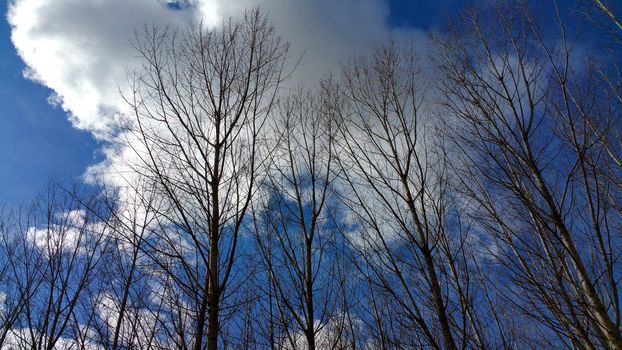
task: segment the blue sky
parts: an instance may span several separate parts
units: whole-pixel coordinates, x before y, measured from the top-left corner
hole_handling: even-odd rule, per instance
[[[391,25],[399,27],[404,26],[411,26],[426,30],[439,26],[445,21],[447,16],[451,14],[467,1],[464,0],[389,0],[390,8],[390,14],[389,21]]]
[[[46,102],[51,90],[24,78],[22,72],[25,66],[16,53],[10,39],[10,27],[4,16],[0,28],[0,203],[16,203],[30,200],[45,184],[50,177],[63,181],[69,181],[80,176],[88,165],[97,161],[98,144],[88,132],[78,130],[72,127],[65,112],[60,108],[55,108]],[[2,14],[6,13],[7,2],[2,3]]]
[[[95,139],[90,132],[74,128],[69,120],[69,114],[61,108],[50,105],[47,101],[53,91],[42,84],[24,78],[22,73],[26,66],[17,54],[10,37],[11,29],[5,15],[0,26],[0,203],[16,204],[30,200],[45,184],[50,177],[65,183],[80,177],[88,166],[99,162],[104,158],[101,152],[102,142]],[[462,0],[437,1],[433,0],[392,0],[389,4],[390,14],[387,25],[391,27],[409,27],[427,30],[442,23],[446,15],[456,9]],[[0,10],[6,15],[8,3],[4,1]]]

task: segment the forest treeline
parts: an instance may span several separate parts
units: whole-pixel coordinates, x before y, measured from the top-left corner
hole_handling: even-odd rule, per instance
[[[144,65],[128,74],[130,90],[124,91],[116,135],[94,186],[51,184],[31,204],[3,209],[0,216],[0,349],[16,349],[622,349],[621,305],[622,249],[622,94],[619,69],[622,31],[619,2],[594,0],[567,6],[553,2],[499,2],[465,8],[423,45],[398,36],[344,62],[338,72],[328,73],[315,85],[293,87],[290,79],[299,60],[262,11],[256,8],[213,29],[196,24],[184,30],[146,26],[132,42]]]

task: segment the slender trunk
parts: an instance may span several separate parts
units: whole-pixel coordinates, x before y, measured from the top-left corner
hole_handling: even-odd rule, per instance
[[[135,248],[133,253],[131,265],[128,278],[127,278],[122,298],[118,316],[117,323],[115,329],[111,350],[117,350],[118,348],[119,339],[122,323],[124,318],[127,305],[127,301],[129,297],[129,293],[130,289],[133,279],[134,273],[136,266],[136,262],[138,254],[138,248]]]
[[[444,340],[444,345],[445,349],[452,350],[456,349],[456,347],[451,331],[445,307],[442,296],[440,284],[434,267],[434,263],[431,251],[426,243],[421,249],[426,266],[428,277],[430,281],[430,286],[432,293],[433,299],[437,312]]]
[[[315,341],[314,312],[313,295],[313,286],[312,263],[312,257],[311,259],[312,249],[311,250],[312,241],[307,238],[305,243],[306,243],[305,279],[306,288],[307,292],[306,294],[307,318],[307,325],[306,336],[307,340],[308,350],[315,350],[316,346]]]
[[[219,320],[219,310],[218,299],[214,300],[210,300],[209,304],[208,321],[207,347],[207,350],[214,350],[218,349],[218,342]],[[215,299],[214,297],[209,299]]]
[[[571,235],[566,226],[558,209],[552,194],[545,182],[541,172],[537,166],[531,153],[531,149],[528,141],[525,141],[525,148],[528,152],[529,166],[536,180],[537,185],[550,211],[553,222],[559,233],[562,243],[568,252],[575,267],[581,288],[587,299],[590,304],[591,313],[596,321],[597,330],[601,337],[604,344],[611,349],[622,349],[622,339],[619,328],[614,324],[609,315],[605,306],[592,283],[586,268]]]
[[[213,179],[211,185],[212,207],[210,233],[209,273],[210,277],[209,291],[208,316],[207,350],[218,350],[219,317],[219,308],[220,290],[218,278],[219,246],[220,208],[219,198],[221,147],[219,134],[220,126],[220,119],[217,119],[216,126],[217,134],[214,158]]]
[[[210,245],[211,243],[209,258],[209,270],[206,276],[206,287],[204,291],[201,308],[198,320],[196,340],[194,350],[202,350],[203,337],[205,325],[205,315],[207,312],[207,350],[218,350],[219,314],[219,289],[217,281],[218,257],[218,247],[217,230],[210,234]]]
[[[406,193],[407,202],[411,216],[419,233],[421,241],[421,245],[420,250],[423,255],[432,294],[434,304],[440,325],[443,337],[444,349],[453,350],[457,348],[450,329],[449,320],[443,299],[440,285],[435,268],[435,264],[433,256],[424,233],[424,226],[418,216],[413,196],[408,185],[406,174],[404,172],[401,176],[401,181]]]
[[[269,332],[270,350],[276,350],[276,344],[274,326],[274,319],[273,300],[272,287],[273,289],[272,282],[272,277],[268,272],[268,290],[269,312]]]
[[[219,300],[220,294],[218,278],[219,246],[219,228],[220,226],[219,195],[221,151],[220,134],[220,121],[218,117],[215,124],[216,134],[216,140],[214,150],[213,170],[211,175],[212,179],[209,184],[210,196],[212,206],[210,215],[209,236],[209,246],[208,269],[206,276],[206,283],[201,313],[197,333],[197,338],[194,350],[201,350],[204,330],[205,314],[205,306],[207,306],[207,350],[218,350],[219,314]]]
[[[204,331],[206,314],[209,307],[209,282],[210,276],[208,272],[205,277],[203,292],[203,295],[201,300],[201,304],[199,309],[199,313],[197,318],[197,322],[194,350],[201,350],[203,346],[203,333]]]

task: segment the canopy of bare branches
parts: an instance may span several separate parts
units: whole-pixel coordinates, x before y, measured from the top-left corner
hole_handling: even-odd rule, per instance
[[[30,206],[0,211],[0,349],[622,349],[622,256],[622,98],[619,72],[622,20],[612,1],[592,0],[577,15],[553,4],[529,6],[519,1],[466,9],[433,37],[428,52],[417,52],[413,43],[394,38],[343,63],[341,71],[329,74],[315,87],[291,87],[287,80],[298,63],[264,12],[255,8],[212,29],[193,25],[182,31],[150,26],[138,32],[133,44],[144,65],[127,75],[133,90],[123,95],[128,113],[118,119],[116,185],[89,189],[52,185]],[[596,33],[607,42],[594,44],[594,51],[580,49]]]

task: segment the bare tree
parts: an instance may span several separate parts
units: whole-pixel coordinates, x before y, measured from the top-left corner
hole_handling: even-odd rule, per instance
[[[256,243],[269,275],[269,282],[273,284],[275,305],[280,315],[279,320],[293,319],[294,324],[289,325],[279,324],[286,332],[290,348],[334,348],[341,339],[327,335],[338,317],[339,295],[337,291],[335,246],[336,230],[330,213],[335,205],[335,199],[330,188],[334,178],[334,152],[333,148],[336,126],[320,96],[300,89],[281,103],[274,127],[274,148],[264,184],[265,202],[264,206],[255,205],[256,219],[264,222],[256,224]],[[267,227],[267,233],[261,228]]]
[[[272,110],[276,94],[283,79],[288,47],[275,33],[274,29],[260,10],[252,10],[239,19],[224,21],[220,27],[213,29],[193,25],[185,32],[156,28],[148,29],[136,41],[136,49],[145,62],[133,79],[133,91],[125,96],[132,113],[120,139],[134,154],[130,166],[147,184],[147,191],[154,190],[165,199],[159,209],[159,226],[150,231],[150,238],[145,240],[149,255],[164,275],[162,289],[172,293],[167,295],[169,306],[175,308],[164,323],[170,330],[175,348],[214,349],[218,347],[222,306],[235,269],[236,247],[251,200],[254,194],[260,164],[259,141],[265,118]]]
[[[359,269],[368,286],[369,313],[376,322],[373,328],[381,338],[378,343],[380,348],[401,347],[428,347],[454,349],[460,347],[485,348],[487,344],[475,303],[477,292],[466,262],[470,257],[466,250],[469,244],[469,233],[461,228],[452,200],[445,164],[446,160],[440,143],[434,142],[430,97],[425,92],[430,86],[426,81],[420,62],[411,45],[390,41],[376,49],[370,59],[357,57],[344,68],[341,91],[332,91],[332,95],[341,95],[341,101],[335,100],[335,109],[340,125],[337,151],[341,172],[341,191],[344,204],[350,208],[353,228],[347,236],[358,253]]]
[[[622,239],[622,146],[620,109],[622,97],[617,71],[619,46],[606,54],[585,52],[574,35],[583,34],[562,20],[569,17],[555,3],[536,16],[525,2],[503,2],[466,10],[446,31],[436,35],[430,61],[420,58],[409,41],[388,40],[366,56],[356,56],[343,65],[340,78],[322,79],[318,90],[299,89],[282,99],[281,87],[288,75],[288,44],[282,41],[259,8],[212,28],[193,23],[185,30],[146,27],[133,43],[144,64],[132,73],[113,149],[118,157],[107,159],[120,170],[112,175],[117,189],[101,187],[86,191],[52,186],[30,206],[0,212],[0,348],[59,349],[282,349],[521,349],[525,348],[622,349],[621,263]],[[619,44],[622,27],[614,1],[585,0],[595,25]]]
[[[0,235],[1,239],[0,250],[0,256],[2,257],[0,261],[0,283],[4,287],[0,289],[0,347],[11,336],[11,332],[20,315],[22,309],[24,305],[24,295],[14,288],[12,288],[11,267],[11,262],[17,259],[16,255],[18,251],[17,247],[19,243],[14,236],[17,225],[19,221],[19,211],[17,214],[12,210],[3,207],[0,213]]]
[[[96,342],[107,349],[115,350],[120,348],[133,347],[144,349],[156,347],[158,334],[156,325],[153,321],[157,316],[157,309],[150,300],[150,283],[157,279],[150,274],[154,269],[145,251],[144,241],[148,238],[150,229],[157,225],[159,202],[157,194],[153,189],[150,193],[143,186],[135,186],[129,190],[109,189],[105,187],[96,187],[101,196],[99,205],[103,207],[104,211],[88,207],[85,202],[85,208],[107,226],[108,230],[106,237],[108,244],[102,260],[106,270],[99,274],[100,285],[93,290],[86,307],[94,310],[95,318],[82,327],[87,330],[98,335]],[[124,196],[120,196],[121,191]]]
[[[614,117],[603,105],[600,92],[604,85],[577,53],[558,12],[556,30],[546,33],[524,3],[500,5],[489,10],[470,11],[442,45],[439,68],[445,75],[445,90],[449,134],[454,143],[456,176],[466,197],[478,206],[471,213],[489,235],[490,253],[502,267],[511,287],[505,289],[506,300],[521,309],[522,313],[548,328],[550,332],[543,335],[542,342],[553,335],[559,338],[549,345],[591,349],[602,348],[621,349],[619,287],[619,236],[617,232],[620,218],[616,206],[616,187],[609,174],[612,165],[596,131],[615,127]]]
[[[593,25],[593,27],[606,33],[608,38],[613,39],[612,43],[619,47],[622,43],[622,19],[619,13],[621,9],[619,5],[616,1],[602,0],[590,0],[586,2],[586,13]]]
[[[94,215],[88,214],[84,207],[69,194],[56,185],[49,185],[47,190],[34,203],[16,214],[14,223],[3,232],[4,247],[11,249],[6,256],[9,276],[4,286],[7,290],[6,294],[12,302],[6,305],[13,309],[4,314],[10,317],[3,340],[6,345],[10,347],[52,350],[64,346],[68,343],[79,344],[84,339],[83,347],[91,340],[79,337],[78,321],[93,316],[93,310],[82,310],[81,306],[91,288],[96,288],[100,264],[106,244],[105,236],[107,228],[98,221]],[[89,203],[95,209],[99,200],[97,195],[83,194],[84,201]]]

